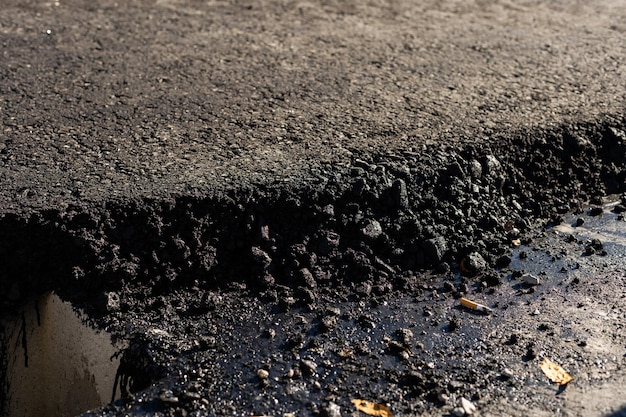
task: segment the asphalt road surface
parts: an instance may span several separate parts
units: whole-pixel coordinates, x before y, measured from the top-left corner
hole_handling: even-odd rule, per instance
[[[626,5],[620,1],[372,1],[0,0],[0,317],[15,322],[19,337],[0,325],[0,415],[8,415],[19,406],[11,402],[11,377],[33,343],[24,323],[39,310],[34,301],[51,290],[87,313],[91,324],[121,342],[116,393],[125,397],[107,406],[108,392],[88,415],[264,415],[337,417],[358,414],[351,400],[362,399],[385,405],[397,415],[469,415],[469,400],[481,415],[624,416],[623,260],[626,201]],[[562,365],[575,376],[568,388],[552,386],[538,366],[545,356]],[[496,312],[492,317],[477,316],[458,306],[460,296],[483,302]],[[70,405],[84,391],[97,396],[95,384],[80,391],[67,387]],[[522,282],[527,273],[542,284]],[[94,380],[87,370],[81,382]]]
[[[623,113],[626,94],[625,57],[626,6],[620,1],[340,1],[41,1],[3,0],[0,15],[1,60],[0,65],[0,207],[5,211],[59,207],[71,201],[105,201],[118,198],[183,194],[285,180],[299,181],[321,162],[344,166],[356,156],[410,150],[419,152],[424,143],[444,147],[468,143],[498,147],[498,137],[530,129],[534,134],[570,123],[593,123]]]

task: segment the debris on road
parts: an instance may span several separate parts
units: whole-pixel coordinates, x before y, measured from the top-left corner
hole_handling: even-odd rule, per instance
[[[573,377],[562,368],[562,367],[546,358],[544,358],[540,365],[541,368],[545,375],[552,381],[559,385],[565,385],[572,381]]]
[[[463,297],[460,300],[461,305],[468,308],[486,313],[486,314],[490,314],[494,311],[492,309],[482,304],[480,304]]]
[[[378,404],[370,401],[359,399],[353,399],[352,402],[358,410],[366,414],[374,416],[383,417],[393,417],[393,414],[390,409],[386,406],[382,404]]]

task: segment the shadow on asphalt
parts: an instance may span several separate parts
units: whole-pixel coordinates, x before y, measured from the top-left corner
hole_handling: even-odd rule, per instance
[[[608,417],[626,417],[626,405],[624,405],[624,406],[615,412],[605,416]]]

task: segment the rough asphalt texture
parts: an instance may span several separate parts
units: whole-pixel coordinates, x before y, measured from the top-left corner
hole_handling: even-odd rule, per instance
[[[626,12],[621,1],[592,2],[540,1],[523,3],[440,1],[418,2],[304,2],[246,1],[219,2],[179,1],[3,1],[0,17],[1,38],[2,210],[22,212],[30,208],[61,208],[71,202],[105,202],[116,198],[166,196],[240,187],[250,183],[303,182],[321,165],[346,166],[356,157],[372,158],[379,153],[401,156],[401,151],[422,152],[423,145],[501,147],[500,135],[538,137],[540,132],[619,116],[624,108],[626,79],[624,75]]]
[[[0,13],[0,274],[4,295],[0,304],[6,314],[14,314],[29,297],[51,289],[89,310],[100,326],[107,326],[119,338],[131,338],[122,374],[129,377],[125,388],[136,393],[157,382],[167,388],[143,392],[144,402],[118,402],[108,412],[283,414],[296,407],[301,414],[337,415],[335,405],[348,397],[331,397],[327,382],[343,394],[353,389],[389,402],[410,414],[441,407],[441,395],[449,396],[460,390],[448,377],[429,370],[427,359],[402,373],[381,376],[380,388],[390,383],[400,391],[381,399],[369,373],[349,363],[297,393],[284,390],[279,404],[256,400],[272,383],[263,383],[254,368],[293,361],[298,382],[317,374],[315,360],[326,360],[319,351],[342,351],[332,331],[339,319],[367,329],[371,314],[349,315],[335,304],[376,302],[372,309],[401,294],[409,297],[431,290],[425,273],[434,270],[441,278],[463,272],[465,279],[441,287],[460,297],[476,282],[495,287],[509,276],[511,242],[530,230],[536,217],[560,223],[560,215],[581,209],[586,201],[626,191],[626,7],[619,1],[571,2],[4,1]],[[241,353],[240,361],[216,371],[208,365],[236,342],[223,334],[250,336],[260,329],[240,330],[241,309],[286,315],[285,344]],[[319,320],[314,332],[291,311],[304,311]],[[414,340],[401,337],[391,346],[401,352]],[[470,376],[463,382],[485,391],[491,387]],[[364,344],[352,354],[380,358]],[[468,374],[476,375],[484,365],[467,363]],[[238,306],[236,293],[251,297],[246,306]]]

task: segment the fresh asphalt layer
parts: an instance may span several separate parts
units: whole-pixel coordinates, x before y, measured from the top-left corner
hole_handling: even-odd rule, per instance
[[[0,179],[0,212],[66,207],[69,203],[102,202],[119,199],[194,194],[239,187],[252,183],[305,182],[320,164],[339,166],[380,153],[402,156],[402,152],[421,152],[425,143],[443,147],[472,143],[485,147],[498,147],[498,137],[524,134],[541,137],[543,131],[584,123],[597,123],[622,114],[626,100],[626,7],[622,1],[526,1],[522,2],[408,1],[211,1],[155,0],[151,1],[3,0],[0,15]]]

